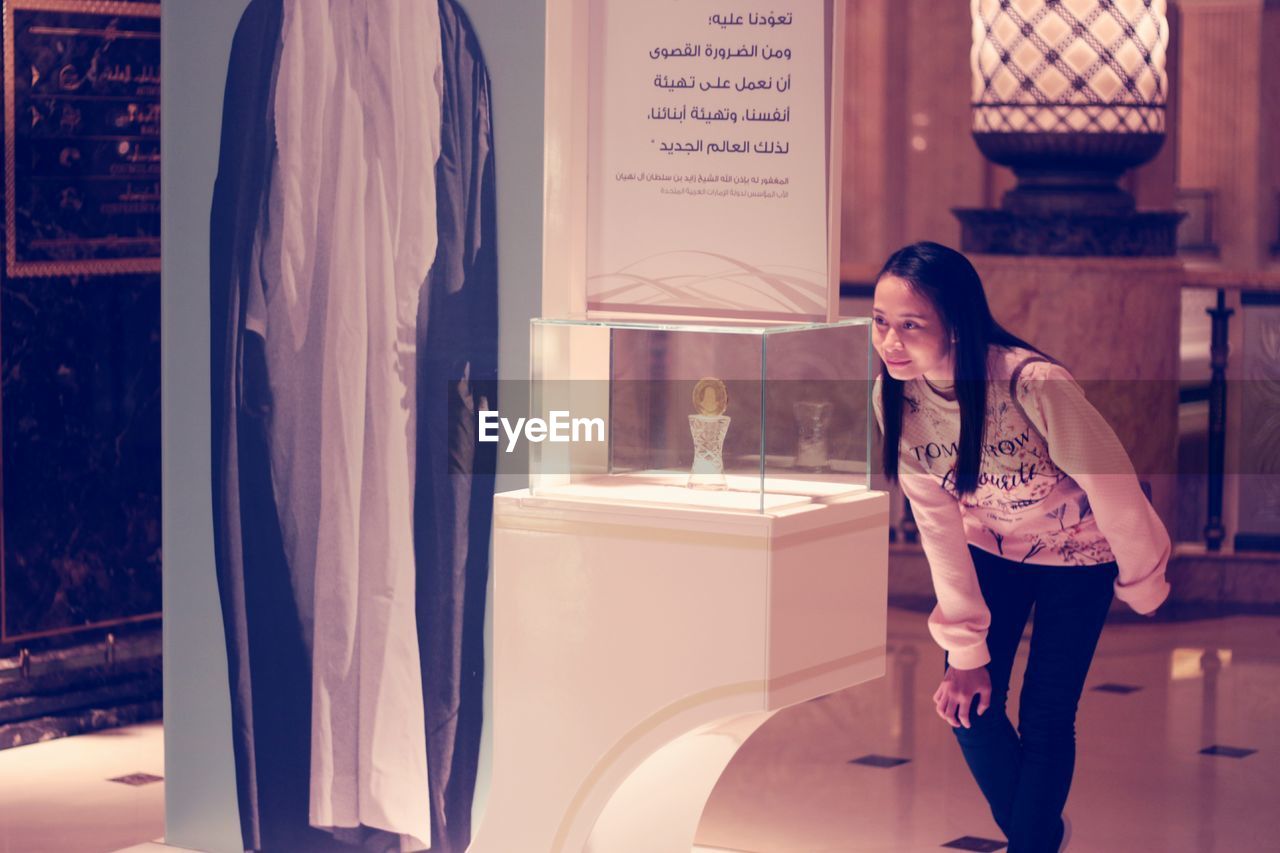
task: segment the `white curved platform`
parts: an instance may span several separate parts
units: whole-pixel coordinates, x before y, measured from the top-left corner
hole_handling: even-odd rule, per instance
[[[705,800],[742,742],[776,710],[883,675],[885,666],[888,497],[880,491],[788,506],[763,514],[695,508],[650,507],[531,496],[522,490],[495,497],[493,633],[493,785],[470,853],[690,853]]]

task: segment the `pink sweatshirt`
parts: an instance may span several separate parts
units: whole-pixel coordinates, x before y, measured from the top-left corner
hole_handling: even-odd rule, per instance
[[[928,621],[932,635],[958,669],[976,669],[991,660],[985,642],[990,619],[967,544],[1013,561],[1042,565],[1093,565],[1115,561],[1119,568],[1115,595],[1139,613],[1153,612],[1170,593],[1164,573],[1171,550],[1170,538],[1140,487],[1125,449],[1066,369],[1027,349],[990,347],[987,421],[977,492],[961,501],[956,495],[953,478],[959,435],[959,407],[919,379],[906,382],[898,482],[911,503],[931,572],[938,603]],[[872,391],[875,414],[883,432],[880,378]]]

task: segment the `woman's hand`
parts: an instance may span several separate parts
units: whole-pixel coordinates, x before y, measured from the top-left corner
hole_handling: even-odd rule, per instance
[[[963,670],[952,667],[948,668],[941,683],[933,697],[938,715],[953,727],[971,727],[969,714],[974,702],[974,697],[978,697],[976,712],[979,716],[986,711],[990,704],[991,686],[989,674],[985,666],[969,670]]]

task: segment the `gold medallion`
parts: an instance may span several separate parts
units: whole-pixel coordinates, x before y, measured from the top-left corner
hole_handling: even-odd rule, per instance
[[[723,382],[716,378],[708,377],[700,380],[696,385],[693,392],[693,403],[696,411],[700,414],[706,416],[718,416],[723,414],[727,408],[728,398],[727,390]]]

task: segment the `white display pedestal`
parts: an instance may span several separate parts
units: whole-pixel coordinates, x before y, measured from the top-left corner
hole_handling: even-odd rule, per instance
[[[888,496],[880,492],[861,492],[820,503],[805,500],[762,513],[667,505],[648,506],[574,498],[569,487],[564,495],[532,497],[524,490],[495,497],[493,632],[493,783],[471,853],[580,853],[689,853],[704,804],[724,768],[747,736],[779,709],[884,675],[886,641]]]

